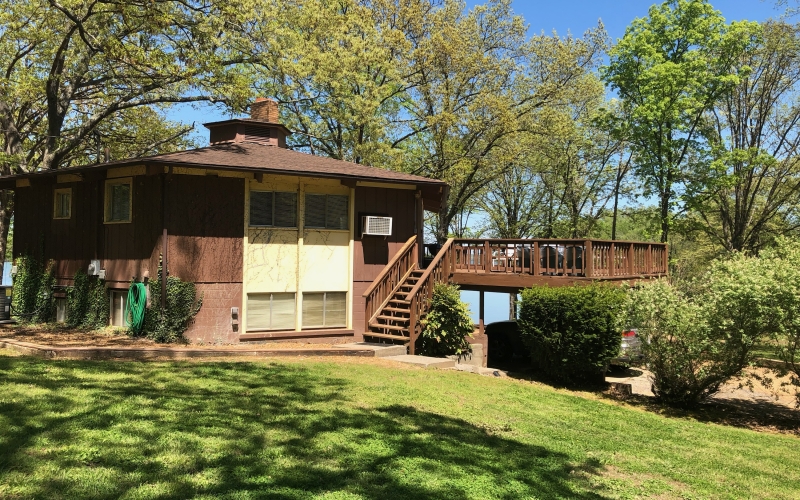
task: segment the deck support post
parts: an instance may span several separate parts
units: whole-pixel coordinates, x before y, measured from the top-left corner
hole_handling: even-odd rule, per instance
[[[484,298],[485,293],[482,289],[479,292],[479,332],[482,336],[485,332],[485,324],[484,320],[485,304],[485,296]]]

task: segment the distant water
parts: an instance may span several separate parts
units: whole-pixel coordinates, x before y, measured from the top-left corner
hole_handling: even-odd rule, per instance
[[[9,286],[12,284],[11,271],[11,262],[5,262],[3,269],[2,282],[2,286]]]

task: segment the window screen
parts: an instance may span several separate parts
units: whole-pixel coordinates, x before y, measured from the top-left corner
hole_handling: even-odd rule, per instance
[[[126,222],[131,220],[130,214],[131,202],[131,185],[128,183],[121,183],[117,184],[111,184],[107,185],[108,192],[107,222]]]
[[[110,312],[111,326],[118,327],[127,327],[127,319],[125,316],[125,309],[128,293],[127,291],[110,291],[110,306],[111,310]]]
[[[250,202],[250,226],[285,227],[297,227],[297,194],[290,192],[279,192],[251,191]]]
[[[303,328],[315,328],[346,327],[346,292],[322,292],[320,293],[304,293],[302,306],[303,316]]]
[[[295,293],[264,293],[262,294],[248,294],[247,311],[247,327],[248,331],[256,330],[287,329],[295,329]]]
[[[349,228],[349,213],[348,209],[349,199],[347,195],[334,195],[306,194],[305,221],[305,227],[311,228],[334,229],[341,229],[345,230]]]
[[[55,191],[54,206],[54,217],[58,219],[66,219],[71,217],[71,189],[59,189]]]

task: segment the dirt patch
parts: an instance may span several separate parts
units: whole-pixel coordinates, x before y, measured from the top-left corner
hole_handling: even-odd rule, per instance
[[[212,345],[192,344],[169,344],[157,343],[146,338],[130,337],[120,330],[111,328],[100,330],[78,330],[56,325],[9,326],[0,327],[0,337],[25,342],[56,347],[76,347],[81,346],[104,347],[168,347],[172,348],[189,347],[193,349],[214,349],[221,346],[217,344]],[[333,343],[320,343],[273,341],[275,342],[242,343],[225,345],[225,349],[235,349],[248,350],[254,347],[263,348],[288,349],[324,349],[333,347]]]

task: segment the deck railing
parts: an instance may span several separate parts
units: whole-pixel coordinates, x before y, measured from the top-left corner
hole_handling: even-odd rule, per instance
[[[450,273],[502,273],[541,276],[569,276],[591,278],[617,278],[667,275],[667,244],[600,240],[552,239],[455,239],[451,245]]]
[[[416,243],[417,237],[413,235],[396,254],[364,293],[365,303],[365,331],[369,331],[369,325],[380,312],[396,287],[403,282],[410,271],[417,268],[418,256],[418,247]]]
[[[430,300],[433,294],[434,284],[442,282],[448,282],[450,277],[452,265],[452,247],[454,239],[450,238],[446,242],[428,265],[423,274],[411,290],[406,299],[410,302],[409,310],[410,314],[409,325],[409,354],[415,354],[415,343],[421,333],[422,327],[420,320],[427,314]]]

